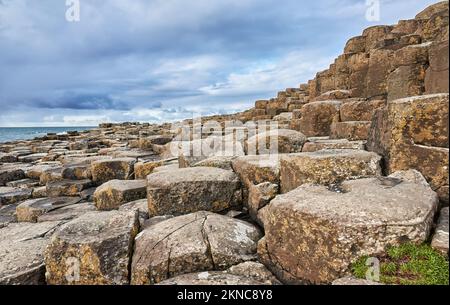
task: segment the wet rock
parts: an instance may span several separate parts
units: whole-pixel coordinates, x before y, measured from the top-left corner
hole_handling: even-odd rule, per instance
[[[22,168],[19,167],[13,164],[8,164],[4,165],[0,165],[0,186],[4,186],[7,182],[13,181],[20,180],[25,178],[25,174]]]
[[[154,225],[140,233],[136,238],[136,244],[133,258],[131,283],[136,284],[151,284],[158,283],[170,277],[193,272],[213,270],[223,270],[242,262],[255,259],[256,243],[261,237],[259,230],[251,224],[224,216],[206,212],[197,212],[197,213],[176,217]]]
[[[152,174],[147,177],[147,196],[150,216],[173,215],[180,215],[203,210],[215,212],[223,211],[241,205],[241,191],[239,179],[233,172],[211,167],[196,167],[159,172]]]
[[[80,285],[122,285],[128,283],[130,258],[132,251],[134,238],[138,231],[138,215],[133,212],[126,212],[110,211],[108,212],[90,212],[63,225],[55,232],[45,252],[46,280],[48,284],[53,285],[69,284]]]

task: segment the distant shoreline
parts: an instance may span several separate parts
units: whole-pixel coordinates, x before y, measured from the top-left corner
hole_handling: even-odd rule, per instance
[[[37,137],[45,136],[49,133],[63,134],[69,131],[79,131],[79,132],[93,129],[98,127],[96,126],[69,126],[67,127],[0,127],[0,143],[5,143],[9,142],[20,141],[31,140]]]

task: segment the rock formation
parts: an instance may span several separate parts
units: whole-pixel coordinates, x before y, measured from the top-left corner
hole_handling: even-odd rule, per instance
[[[232,115],[204,118],[200,124],[195,120],[185,120],[177,124],[107,123],[89,131],[52,134],[31,140],[0,143],[0,284],[269,284],[377,284],[352,278],[350,266],[362,256],[382,255],[390,245],[431,242],[433,248],[448,256],[449,151],[448,2],[440,2],[426,9],[410,20],[401,20],[395,25],[370,27],[346,43],[344,51],[327,70],[320,72],[308,83],[279,92],[274,99],[256,101],[253,109]]]

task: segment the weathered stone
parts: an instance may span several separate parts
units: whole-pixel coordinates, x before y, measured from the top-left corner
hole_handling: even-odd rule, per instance
[[[236,156],[213,156],[198,162],[192,165],[194,167],[213,167],[220,168],[226,170],[232,170],[232,161],[238,157]]]
[[[371,100],[369,101],[350,101],[343,103],[340,107],[340,119],[342,122],[351,121],[371,121],[374,113],[376,109],[382,108],[386,105],[384,100]]]
[[[280,161],[281,192],[285,193],[290,191],[305,183],[313,183],[327,185],[335,184],[347,179],[351,179],[374,176],[381,176],[381,167],[380,165],[381,157],[374,153],[358,150],[323,150],[318,152],[283,155]]]
[[[390,72],[390,64],[394,51],[389,49],[381,48],[383,49],[377,49],[370,51],[369,66],[366,79],[366,91],[364,97],[373,99],[374,98],[385,98],[387,94],[387,78]]]
[[[258,212],[268,204],[269,204],[272,199],[278,194],[279,190],[279,186],[275,184],[269,182],[265,182],[260,184],[250,186],[249,191],[248,201],[247,205],[250,216],[262,226],[263,222],[258,216]]]
[[[241,203],[241,192],[239,180],[234,172],[211,167],[197,167],[161,172],[152,174],[147,177],[147,192],[150,217],[170,214],[175,215],[185,214],[203,210],[217,212],[239,206]]]
[[[148,204],[147,199],[141,199],[139,200],[133,201],[122,205],[119,207],[119,211],[134,211],[138,213],[139,217],[140,226],[141,230],[147,225],[148,225],[147,221],[149,218],[148,208]]]
[[[81,199],[77,198],[67,197],[59,197],[57,198],[35,199],[28,200],[21,203],[17,206],[16,211],[17,220],[20,222],[37,222],[39,216],[57,209],[78,203]]]
[[[255,104],[255,108],[257,109],[261,109],[265,110],[267,106],[268,102],[267,100],[258,100],[260,101],[256,101]]]
[[[366,42],[366,37],[364,36],[358,36],[351,38],[346,44],[344,51],[344,53],[360,53],[365,52]]]
[[[425,80],[425,90],[426,94],[439,93],[449,93],[449,41],[447,40],[442,42],[435,42],[430,46],[429,53],[429,66],[426,71]]]
[[[41,215],[37,217],[37,222],[60,221],[68,221],[81,216],[88,213],[96,210],[94,205],[90,202],[86,203],[80,203],[56,209]]]
[[[350,141],[367,140],[371,123],[371,121],[349,121],[345,122],[336,122],[331,125],[331,129],[330,136],[331,139],[340,139],[344,138]]]
[[[309,184],[300,187],[286,194],[277,196],[267,207],[268,211],[264,221],[266,235],[258,247],[259,258],[281,280],[286,283],[329,283],[341,277],[349,275],[351,263],[363,256],[382,255],[387,247],[409,242],[420,244],[427,240],[432,227],[434,214],[437,208],[438,198],[430,187],[394,178],[386,177],[382,178],[368,178],[343,182],[339,187],[333,190],[326,187]]]
[[[390,102],[384,110],[378,112],[372,123],[367,145],[368,149],[383,155],[387,172],[391,173],[399,170],[416,169],[423,174],[434,190],[440,192],[439,189],[448,185],[448,152],[448,112],[449,94],[436,94],[402,99]],[[446,199],[442,193],[441,200]]]
[[[321,95],[315,98],[315,101],[321,101],[338,100],[342,100],[347,99],[351,97],[351,92],[348,90],[333,90],[321,94]]]
[[[8,164],[10,165],[0,165],[0,186],[4,186],[7,182],[24,179],[25,178],[25,174],[22,168],[20,168],[12,164]]]
[[[38,181],[31,179],[24,179],[20,180],[13,181],[6,183],[6,186],[12,187],[25,188],[31,188],[39,186],[39,181]]]
[[[80,196],[80,192],[92,186],[92,181],[87,179],[84,180],[63,180],[48,182],[46,186],[47,196],[50,197],[59,197],[70,196],[68,197]]]
[[[314,139],[310,138],[308,142],[303,146],[302,152],[313,152],[318,151],[324,149],[345,149],[362,150],[366,149],[363,141],[350,141],[346,139]]]
[[[73,284],[78,285],[122,285],[128,283],[130,258],[132,251],[134,238],[137,234],[139,225],[137,213],[128,212],[109,211],[111,212],[90,212],[63,225],[55,232],[45,252],[46,280],[49,285]],[[77,266],[77,270],[72,269]]]
[[[32,193],[32,198],[40,198],[47,197],[47,191],[46,186],[40,186],[42,187],[37,187],[33,188]]]
[[[429,6],[425,9],[419,13],[415,16],[415,19],[420,20],[424,20],[429,19],[435,14],[442,11],[447,10],[448,10],[448,1],[441,1],[437,3]]]
[[[8,153],[4,153],[0,152],[0,163],[13,163],[18,161],[17,158],[18,157],[14,154]]]
[[[158,285],[279,285],[280,283],[270,272],[264,265],[256,262],[245,262],[232,267],[225,271],[210,271],[180,275],[158,283]]]
[[[17,219],[15,211],[18,204],[12,204],[4,206],[0,206],[0,229],[6,226],[10,223],[15,222],[17,222]]]
[[[172,158],[168,159],[161,160],[141,161],[134,164],[134,167],[135,179],[146,179],[146,177],[152,173],[157,167],[164,166],[170,164],[170,162],[177,160],[176,158]]]
[[[45,283],[45,278],[44,251],[50,235],[61,222],[48,222],[39,224],[24,223],[20,224],[16,223],[10,223],[7,227],[0,229],[0,285],[36,285]]]
[[[303,145],[307,140],[306,136],[300,132],[292,130],[284,129],[278,129],[265,132],[261,132],[254,136],[249,138],[245,146],[245,150],[247,154],[251,155],[262,154],[271,154],[301,152]]]
[[[92,162],[91,169],[93,181],[98,184],[102,184],[110,180],[116,180],[114,179],[123,180],[128,180],[133,178],[133,173],[134,165],[136,161],[134,158],[117,158],[119,159],[101,160]]]
[[[421,95],[425,90],[424,86],[426,66],[422,64],[415,64],[413,65],[401,66],[396,69],[391,73],[389,75],[387,81],[387,87],[388,93],[387,97],[388,101],[390,101],[410,96],[414,96]]]
[[[3,205],[7,205],[19,202],[30,198],[32,194],[32,189],[19,188],[15,187],[0,187],[0,206]]]
[[[170,277],[193,272],[213,270],[223,270],[242,262],[255,259],[256,243],[261,237],[260,231],[254,226],[248,223],[228,217],[206,212],[197,212],[197,213],[176,217],[154,225],[140,233],[136,238],[136,244],[133,259],[131,280],[132,284],[151,284],[160,282]]]
[[[265,182],[270,182],[278,185],[280,176],[279,165],[279,160],[277,157],[266,155],[260,156],[245,156],[234,159],[232,163],[233,170],[237,173],[245,187],[248,189],[250,186],[259,184]]]
[[[380,285],[384,285],[382,283],[367,280],[354,278],[355,277],[345,277],[336,280],[332,282],[332,285],[339,286],[365,286]]]
[[[328,136],[330,133],[330,128],[333,121],[339,119],[339,111],[341,102],[337,101],[320,101],[316,102],[309,103],[302,107],[302,115],[300,119],[300,131],[308,137],[313,136]]]
[[[82,163],[76,164],[66,164],[62,169],[61,173],[62,179],[82,180],[87,179],[92,179],[92,177],[90,165]]]
[[[98,210],[110,210],[117,209],[123,204],[137,200],[146,198],[146,180],[110,180],[97,188],[94,194],[94,201],[95,205]]]
[[[431,246],[443,254],[448,256],[449,252],[449,208],[447,207],[440,210],[440,215],[436,229],[432,241]]]
[[[47,171],[54,170],[61,170],[61,166],[59,162],[43,162],[32,166],[28,168],[25,172],[26,176],[31,179],[34,179],[39,180],[42,174]]]

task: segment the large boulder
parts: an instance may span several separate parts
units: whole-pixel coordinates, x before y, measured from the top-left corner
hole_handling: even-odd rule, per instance
[[[123,204],[137,200],[146,198],[146,180],[112,180],[105,183],[96,189],[94,196],[94,201],[95,205],[98,210],[110,210],[117,209]]]
[[[134,239],[138,231],[139,225],[137,213],[128,212],[109,211],[111,212],[90,212],[63,225],[55,232],[45,252],[46,279],[47,284],[54,285],[69,284],[80,285],[119,285],[128,284],[130,262]]]
[[[425,90],[427,94],[438,93],[449,93],[449,41],[447,40],[442,42],[435,42],[430,46],[429,53],[429,66],[426,71],[425,80]]]
[[[386,105],[384,100],[368,100],[370,101],[362,100],[357,100],[355,101],[349,101],[342,104],[340,108],[340,118],[342,122],[351,121],[368,121],[372,120],[372,117],[376,109],[382,108]]]
[[[14,164],[7,164],[3,165],[0,165],[0,186],[4,186],[7,182],[19,180],[26,178],[25,177],[24,169]]]
[[[137,159],[131,158],[116,158],[118,159],[100,160],[92,162],[91,166],[92,178],[94,182],[98,184],[102,184],[110,180],[118,179],[119,180],[128,180],[133,178],[133,173],[134,165]]]
[[[381,164],[380,166],[381,157],[376,154],[360,150],[351,150],[343,149],[341,150],[325,150],[309,153],[303,153],[283,155],[280,162],[281,192],[284,193],[288,192],[303,184],[312,183],[327,185],[335,184],[347,179],[353,179],[362,177],[381,176]]]
[[[195,167],[158,172],[152,174],[147,177],[147,196],[150,216],[157,216],[170,214],[177,215],[181,215],[203,210],[207,211],[218,212],[240,206],[242,197],[240,183],[238,177],[231,171],[210,167]]]
[[[337,122],[333,123],[331,127],[330,138],[333,139],[346,139],[352,141],[367,140],[371,123],[371,121],[347,121],[345,122]]]
[[[304,134],[309,137],[324,136],[328,136],[330,133],[331,124],[336,120],[339,120],[339,114],[341,103],[340,101],[319,101],[315,102],[312,102],[305,105],[301,108],[302,115],[300,119],[300,131]]]
[[[448,171],[449,147],[448,114],[449,94],[434,94],[407,98],[389,102],[385,109],[377,111],[370,130],[367,146],[369,150],[383,155],[387,173],[392,173],[399,170],[416,169],[423,174],[434,190],[438,192],[442,201],[448,202],[448,192],[449,178]]]
[[[248,223],[228,217],[207,212],[199,212],[191,214],[172,218],[154,225],[146,229],[137,236],[131,271],[131,284],[151,284],[158,283],[170,277],[188,273],[213,270],[223,270],[242,262],[255,259],[257,241],[262,237],[260,231],[254,226]]]
[[[49,241],[49,237],[61,222],[48,222],[39,224],[23,223],[12,223],[5,227],[0,229],[0,285],[32,285],[45,284],[45,275],[44,252],[45,248]]]
[[[262,264],[255,262],[245,262],[234,266],[224,271],[210,271],[180,275],[158,283],[158,285],[279,285],[280,283],[270,271]]]
[[[266,235],[259,245],[258,252],[263,263],[285,283],[312,283],[316,284],[329,283],[337,279],[350,274],[350,265],[362,256],[382,255],[386,247],[408,242],[420,244],[427,240],[433,224],[433,220],[438,204],[438,196],[428,185],[390,177],[380,177],[345,181],[335,189],[310,184],[304,185],[286,194],[277,196],[268,206],[264,224]]]
[[[254,136],[248,139],[245,146],[245,152],[250,155],[276,154],[301,152],[302,148],[304,144],[307,140],[306,136],[299,132],[294,130],[280,129],[279,129],[269,131],[265,132],[261,132]]]

